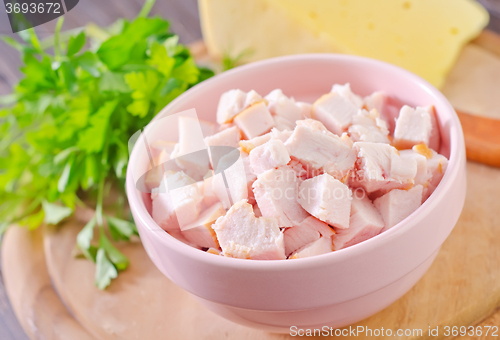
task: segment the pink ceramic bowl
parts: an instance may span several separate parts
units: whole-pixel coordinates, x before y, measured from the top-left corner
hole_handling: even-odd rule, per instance
[[[150,205],[149,195],[139,193],[133,180],[144,173],[148,158],[144,148],[136,146],[131,154],[126,183],[129,203],[145,249],[156,266],[171,280],[190,293],[209,309],[237,323],[274,332],[289,332],[290,325],[302,328],[328,326],[341,327],[361,320],[387,307],[408,291],[425,273],[433,261],[441,246],[456,224],[464,203],[466,188],[465,153],[463,134],[459,120],[450,103],[436,88],[412,73],[383,62],[354,56],[327,54],[310,54],[275,58],[246,65],[223,73],[192,88],[165,107],[156,119],[195,107],[199,118],[215,122],[216,109],[220,95],[235,87],[247,91],[253,89],[264,95],[276,88],[281,88],[285,94],[298,100],[311,101],[330,91],[332,84],[349,82],[354,92],[365,96],[380,89],[411,105],[434,105],[439,118],[442,138],[441,153],[449,157],[449,166],[438,188],[422,206],[406,219],[386,232],[357,245],[331,253],[304,259],[273,261],[243,260],[212,255],[193,248],[177,240],[159,228],[148,212]]]

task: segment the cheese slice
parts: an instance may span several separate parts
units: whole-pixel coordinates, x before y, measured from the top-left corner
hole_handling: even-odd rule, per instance
[[[423,77],[436,86],[440,87],[462,48],[467,42],[479,34],[488,22],[488,12],[473,0],[279,0],[199,0],[201,20],[204,37],[210,54],[216,57],[226,56],[235,57],[244,52],[247,62],[281,55],[314,52],[336,52],[360,55],[386,61],[403,67]]]

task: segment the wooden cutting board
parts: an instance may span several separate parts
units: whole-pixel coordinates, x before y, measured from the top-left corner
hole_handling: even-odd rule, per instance
[[[72,255],[76,235],[89,217],[83,212],[57,229],[44,229],[44,235],[17,228],[10,229],[5,236],[2,249],[2,261],[6,288],[16,313],[28,335],[33,339],[221,339],[285,339],[291,336],[265,333],[231,323],[205,309],[190,296],[163,276],[149,260],[140,243],[120,244],[119,248],[131,259],[130,267],[105,291],[98,291],[93,284],[94,264],[84,260],[75,259]],[[382,327],[391,329],[422,328],[426,339],[428,327],[467,326],[483,321],[482,325],[500,326],[500,312],[485,320],[500,304],[500,199],[500,169],[469,162],[468,167],[468,191],[464,210],[456,227],[444,244],[434,263],[424,277],[402,298],[381,312],[357,324],[374,329]],[[498,45],[487,46],[492,41],[483,37],[466,47],[452,72],[443,91],[456,107],[465,111],[479,113],[500,119],[500,108],[497,103],[500,86],[500,59],[492,51]],[[435,339],[445,336],[441,330],[440,337],[431,337]],[[201,44],[199,56],[204,54]]]

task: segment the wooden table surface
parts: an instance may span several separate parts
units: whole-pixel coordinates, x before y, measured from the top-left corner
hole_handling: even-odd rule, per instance
[[[133,18],[139,11],[144,1],[140,0],[80,0],[78,5],[65,16],[64,30],[80,27],[90,22],[94,22],[99,25],[105,26],[110,24],[121,17]],[[172,31],[179,35],[181,42],[186,44],[201,39],[201,32],[197,4],[196,0],[158,0],[152,10],[151,14],[162,16],[170,21]],[[16,318],[8,300],[3,282],[2,272],[0,267],[0,340],[29,340]],[[17,52],[0,40],[0,95],[9,94],[11,88],[18,80],[21,75],[19,71],[20,61]],[[17,36],[11,33],[4,7],[0,4],[0,35]],[[37,32],[42,36],[46,36],[52,33],[56,22],[54,21],[37,28]]]

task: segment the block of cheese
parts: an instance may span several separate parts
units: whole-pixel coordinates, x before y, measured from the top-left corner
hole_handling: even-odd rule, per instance
[[[313,52],[338,52],[360,55],[386,61],[403,67],[423,77],[438,87],[442,85],[445,78],[463,46],[478,34],[488,24],[488,12],[473,0],[381,0],[375,1],[355,0],[199,0],[200,13],[204,39],[211,55],[218,57],[226,56],[235,57],[243,53],[247,62],[282,55]]]

